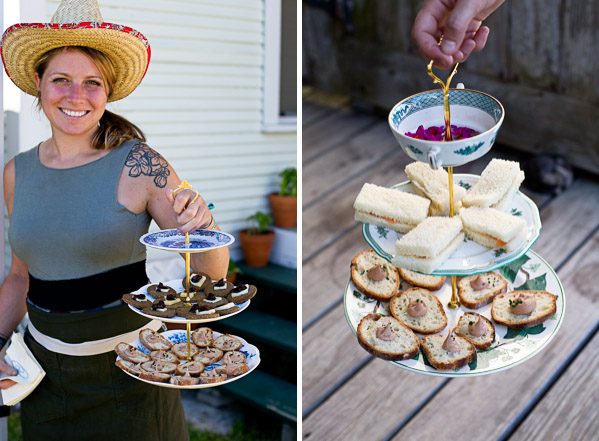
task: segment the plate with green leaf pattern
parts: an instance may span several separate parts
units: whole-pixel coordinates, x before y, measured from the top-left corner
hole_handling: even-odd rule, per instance
[[[541,230],[541,222],[539,212],[535,203],[521,192],[517,191],[507,212],[515,216],[521,217],[527,223],[527,232],[526,239],[519,248],[508,252],[503,248],[490,249],[478,244],[470,239],[466,238],[463,245],[457,250],[436,270],[431,274],[442,276],[455,275],[462,276],[491,271],[500,267],[524,255],[538,238]],[[402,234],[390,229],[364,223],[362,229],[364,239],[378,255],[391,262],[395,253],[395,244]],[[476,175],[464,174],[454,174],[454,183],[468,189],[477,182],[480,177]],[[410,180],[396,185],[391,188],[410,193],[416,193]]]
[[[506,279],[508,283],[508,291],[516,290],[538,290],[550,292],[556,296],[556,314],[539,325],[528,329],[514,330],[495,323],[495,342],[487,349],[477,351],[477,357],[474,362],[457,370],[437,370],[429,365],[421,351],[414,359],[389,362],[407,370],[425,374],[449,377],[464,377],[491,374],[514,367],[530,359],[544,349],[557,333],[562,323],[566,306],[566,299],[562,284],[554,270],[534,251],[530,250],[521,257],[494,271]],[[360,321],[365,315],[375,312],[384,315],[391,315],[388,302],[382,302],[377,306],[377,301],[369,298],[360,293],[349,278],[344,297],[344,305],[346,318],[351,329],[355,334]],[[453,328],[462,314],[472,311],[491,319],[491,304],[473,310],[462,306],[453,310],[446,307],[451,297],[451,278],[447,278],[443,286],[434,293],[444,306],[449,325],[440,334],[447,335],[449,327]],[[403,281],[400,290],[404,290],[411,287]]]

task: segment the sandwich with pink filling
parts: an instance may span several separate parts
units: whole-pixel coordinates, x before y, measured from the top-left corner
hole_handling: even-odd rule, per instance
[[[393,265],[426,274],[430,274],[436,270],[463,244],[464,238],[460,217],[429,217],[412,230],[396,241],[396,254],[392,260]]]
[[[430,204],[429,200],[420,196],[394,189],[382,187],[369,183],[365,183],[354,202],[355,216],[355,220],[365,223],[388,228],[402,233],[406,233],[415,227],[428,216]]]
[[[481,174],[480,178],[463,197],[462,202],[465,207],[475,206],[483,208],[495,208],[502,211],[506,211],[514,196],[524,179],[524,172],[520,170],[519,162],[505,160],[493,158]]]
[[[528,230],[526,222],[520,217],[503,212],[496,209],[488,208],[470,207],[460,211],[459,217],[463,225],[463,230],[468,238],[485,247],[490,248],[502,248],[509,252],[520,248],[526,240],[528,235]]]

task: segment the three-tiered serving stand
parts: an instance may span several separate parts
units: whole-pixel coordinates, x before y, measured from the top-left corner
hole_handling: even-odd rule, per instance
[[[156,249],[184,254],[185,258],[185,287],[180,280],[174,280],[162,283],[174,289],[186,305],[191,306],[192,293],[190,289],[190,276],[191,272],[190,263],[190,254],[204,252],[231,245],[235,239],[231,234],[216,230],[199,229],[189,233],[181,234],[177,229],[167,229],[144,234],[139,241],[146,246]],[[181,317],[165,318],[147,314],[129,304],[130,309],[136,313],[151,319],[157,319],[163,322],[186,325],[186,331],[174,330],[167,331],[160,333],[172,343],[187,342],[187,361],[191,361],[191,324],[204,324],[225,319],[242,312],[249,306],[251,299],[238,305],[239,309],[232,313],[217,318],[197,319],[189,319]],[[241,375],[229,378],[222,382],[184,386],[148,381],[124,371],[129,375],[141,381],[158,386],[181,389],[196,389],[220,386],[237,380],[251,373],[260,363],[260,354],[258,348],[240,337],[236,336],[242,343],[242,347],[238,350],[246,355],[246,361],[249,371]],[[146,289],[153,284],[149,284],[132,293],[149,295]],[[192,189],[185,179],[174,193],[185,188]],[[132,345],[145,352],[145,348],[138,338]],[[214,340],[221,334],[213,330]],[[218,363],[206,367],[206,370],[213,369]],[[196,196],[190,203],[194,202],[198,195],[196,190]]]
[[[445,307],[449,325],[440,333],[446,335],[455,327],[461,314],[470,310],[491,319],[491,303],[474,311],[459,304],[456,278],[497,270],[508,282],[508,291],[521,289],[544,290],[556,295],[557,310],[555,316],[532,329],[512,330],[494,322],[497,337],[490,348],[477,351],[477,360],[461,369],[446,371],[433,369],[420,352],[414,359],[388,362],[408,370],[431,375],[455,377],[482,375],[497,372],[516,366],[540,352],[556,334],[562,322],[566,301],[562,285],[553,269],[540,256],[529,249],[540,235],[541,223],[538,209],[533,201],[518,191],[511,202],[508,212],[525,220],[528,229],[526,239],[518,249],[508,251],[502,248],[488,249],[468,240],[431,275],[449,276],[442,287],[434,293]],[[430,164],[431,168],[447,167],[449,180],[450,216],[454,216],[453,185],[459,185],[467,189],[478,181],[479,176],[453,173],[453,166],[462,165],[482,157],[492,146],[504,116],[503,106],[494,98],[481,92],[461,88],[449,90],[449,83],[456,70],[457,64],[445,84],[432,74],[432,61],[428,66],[428,74],[442,85],[442,90],[424,92],[404,99],[394,106],[389,115],[389,123],[393,133],[401,147],[412,159]],[[373,312],[391,316],[388,302],[378,302],[361,294],[353,284],[350,277],[345,290],[344,303],[346,318],[354,334],[362,317]],[[402,235],[386,228],[363,224],[363,236],[370,247],[379,255],[393,264],[396,242]],[[405,136],[406,131],[415,132],[419,125],[440,127],[444,122],[446,130],[444,142],[425,141]],[[449,129],[450,107],[453,124],[475,129],[479,134],[471,138],[452,141]],[[394,186],[397,190],[413,193],[418,193],[408,180]]]

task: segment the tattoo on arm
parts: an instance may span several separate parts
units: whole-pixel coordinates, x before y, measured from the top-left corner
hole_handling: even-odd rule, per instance
[[[132,148],[124,165],[129,168],[128,176],[136,178],[142,175],[154,177],[154,182],[157,187],[162,188],[166,187],[167,181],[170,174],[167,161],[157,152],[145,144],[139,143]]]

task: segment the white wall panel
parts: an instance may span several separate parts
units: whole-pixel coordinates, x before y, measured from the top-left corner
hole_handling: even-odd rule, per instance
[[[109,109],[129,119],[146,133],[149,144],[171,162],[181,178],[186,179],[203,193],[204,197],[216,205],[214,214],[223,230],[233,233],[246,226],[245,218],[258,210],[269,211],[267,194],[275,190],[278,180],[277,175],[283,169],[297,164],[296,133],[262,133],[264,86],[264,0],[98,0],[105,21],[128,25],[142,32],[149,40],[152,52],[151,62],[145,79],[135,92],[123,100],[109,105]],[[46,0],[46,21],[52,16],[58,6],[59,0]],[[148,255],[152,260],[171,259],[170,253],[152,253]],[[22,10],[34,0],[21,0]],[[234,256],[240,256],[237,244],[232,251]],[[32,146],[21,146],[21,151]]]

